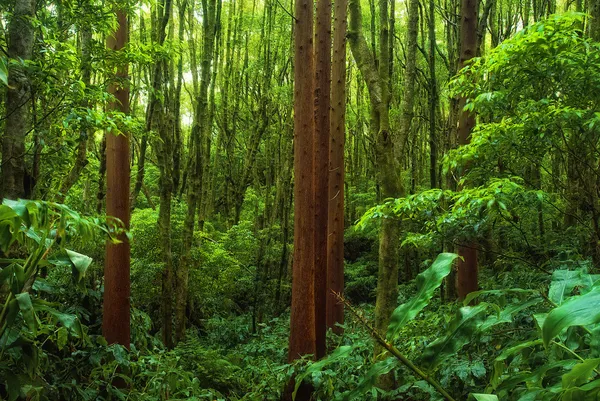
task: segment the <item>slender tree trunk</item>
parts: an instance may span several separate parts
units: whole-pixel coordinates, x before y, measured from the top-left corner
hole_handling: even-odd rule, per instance
[[[58,202],[63,202],[72,186],[76,183],[83,170],[88,163],[87,158],[87,145],[89,134],[89,130],[84,128],[80,133],[75,162],[73,166],[61,184],[57,198]],[[91,83],[91,61],[92,31],[90,26],[81,26],[81,53],[82,58],[81,67],[81,78],[86,87],[89,87]],[[91,106],[86,98],[82,103],[82,107],[87,108]]]
[[[313,180],[315,116],[314,111],[314,70],[313,33],[313,2],[308,0],[295,0],[294,51],[294,231],[294,243],[291,314],[288,358],[290,362],[309,354],[315,355],[316,351],[314,282],[315,274],[315,254],[314,245],[315,224],[314,185]],[[309,401],[311,392],[309,386],[302,385],[296,397],[296,401]],[[291,400],[288,390],[286,396]]]
[[[107,163],[106,155],[107,141],[107,137],[105,132],[103,135],[100,145],[99,153],[100,155],[100,162],[98,174],[99,177],[98,182],[98,189],[96,198],[96,213],[101,214],[104,208],[106,192],[105,191],[105,182]]]
[[[461,42],[460,51],[459,68],[463,67],[467,61],[476,56],[478,42],[477,33],[477,20],[478,0],[461,0]],[[457,294],[459,299],[463,299],[470,293],[478,290],[478,276],[477,253],[475,244],[470,243],[458,248],[458,252],[461,257],[457,263]],[[465,97],[459,100],[459,108],[460,112],[458,130],[458,139],[459,145],[464,145],[470,142],[470,137],[472,130],[475,125],[475,116],[468,111],[463,110],[466,103]],[[463,174],[469,169],[467,165]]]
[[[326,310],[327,288],[327,253],[328,231],[328,203],[329,162],[331,89],[331,21],[332,17],[331,0],[318,0],[316,12],[315,57],[315,147],[313,164],[315,204],[315,226],[314,245],[315,259],[314,263],[315,275],[314,279],[316,348],[316,358],[319,359],[326,354]]]
[[[155,61],[150,106],[149,127],[157,131],[158,139],[153,142],[153,147],[156,151],[157,160],[160,173],[159,178],[159,191],[160,201],[158,221],[159,234],[161,239],[161,252],[164,265],[162,273],[161,304],[162,336],[164,345],[168,348],[172,348],[174,344],[173,339],[173,267],[171,243],[171,205],[173,189],[173,128],[169,117],[171,102],[167,84],[171,79],[166,60],[159,58]],[[160,18],[156,27],[157,31],[155,35],[159,47],[164,44],[166,37],[166,29],[171,17],[172,0],[164,0],[158,4]]]
[[[429,0],[429,19],[428,23],[429,43],[430,46],[429,51],[429,136],[430,158],[430,187],[435,189],[438,185],[437,180],[437,151],[436,128],[436,112],[438,104],[437,82],[436,75],[436,44],[435,21],[435,0]]]
[[[203,137],[208,134],[211,122],[207,121],[208,111],[208,90],[210,86],[212,62],[216,30],[217,0],[203,0],[202,4],[204,17],[202,21],[203,25],[203,45],[201,67],[201,74],[199,86],[199,94],[195,109],[194,120],[190,140],[194,143],[191,152],[193,159],[188,173],[190,182],[187,195],[187,203],[188,209],[184,224],[182,258],[177,272],[175,317],[176,327],[176,340],[180,341],[185,337],[186,321],[186,308],[188,296],[188,290],[189,270],[191,262],[191,253],[195,223],[196,210],[198,209],[198,201],[202,191],[202,178],[204,162],[202,158],[205,153],[203,148],[205,144]]]
[[[0,193],[0,197],[12,199],[26,196],[25,179],[26,174],[25,163],[25,140],[30,128],[30,102],[32,97],[29,78],[26,70],[18,60],[30,60],[32,56],[34,29],[32,21],[35,16],[36,0],[17,0],[8,29],[8,57],[18,62],[10,66],[8,77],[8,87],[6,91],[5,116],[5,130],[2,139],[2,169]]]
[[[102,333],[109,344],[117,343],[129,348],[130,344],[130,244],[125,234],[121,234],[119,238],[121,242],[117,244],[107,242],[104,275],[104,291]],[[129,196],[130,169],[129,156],[129,132],[122,132],[118,135],[108,132],[106,140],[107,190],[106,212],[108,216],[120,219],[124,223],[124,227],[128,230],[130,221]],[[117,69],[116,75],[117,81],[110,84],[108,91],[115,97],[115,101],[108,105],[108,109],[125,113],[129,113],[129,105],[128,68],[127,64],[121,64]],[[125,10],[117,9],[118,28],[114,35],[109,36],[107,40],[107,47],[113,52],[121,53],[128,42],[128,35],[127,16]]]
[[[327,297],[327,327],[332,329],[337,334],[342,334],[342,328],[336,325],[344,323],[344,306],[333,293],[343,294],[344,285],[344,197],[345,165],[344,160],[345,134],[346,90],[346,41],[348,0],[335,0],[334,7],[333,61],[332,66],[331,117],[331,134],[329,156],[329,199],[328,226]]]

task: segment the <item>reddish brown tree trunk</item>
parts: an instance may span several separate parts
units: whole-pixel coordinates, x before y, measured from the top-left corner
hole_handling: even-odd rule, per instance
[[[314,156],[315,228],[314,240],[315,244],[315,322],[316,344],[316,358],[319,359],[326,354],[326,316],[327,278],[328,199],[329,166],[330,116],[331,56],[331,0],[317,0],[316,33],[316,43],[315,56],[316,60],[315,77],[315,148]]]
[[[465,66],[465,63],[476,55],[478,44],[477,26],[478,0],[461,0],[461,38],[459,65],[459,69]],[[459,247],[458,252],[462,259],[459,259],[457,266],[457,294],[460,299],[464,299],[469,293],[478,290],[478,277],[477,254],[476,248],[474,244],[466,244],[468,245]],[[463,110],[466,103],[465,97],[458,100],[460,113],[458,131],[458,141],[459,145],[464,145],[470,143],[470,135],[475,124],[475,116],[468,111]],[[466,165],[464,175],[468,169]]]
[[[130,246],[127,238],[123,233],[119,238],[122,242],[118,244],[108,243],[106,249],[106,255],[104,275],[104,291],[102,332],[108,343],[113,344],[117,343],[130,348]],[[108,216],[120,219],[128,229],[129,225],[129,195],[130,175],[129,152],[129,135],[126,131],[116,135],[112,133],[106,133],[106,160],[107,172],[106,211]],[[126,82],[128,77],[128,64],[123,64],[118,67],[116,74],[116,82],[111,84],[108,90],[116,99],[109,104],[109,109],[125,113],[129,113],[129,89]],[[118,9],[117,13],[118,27],[114,35],[107,38],[107,47],[114,52],[121,51],[128,41],[127,17],[124,9]]]
[[[345,174],[344,157],[345,135],[345,106],[346,94],[345,90],[346,72],[346,41],[347,19],[347,0],[335,0],[334,7],[333,63],[332,67],[331,118],[329,160],[329,200],[328,229],[327,296],[327,305],[326,322],[328,328],[332,328],[335,333],[342,334],[342,329],[335,324],[344,324],[344,306],[333,293],[343,293],[344,283],[344,180]]]
[[[295,62],[294,81],[294,226],[294,247],[292,281],[292,301],[288,361],[292,361],[308,354],[315,354],[316,350],[314,303],[314,262],[315,258],[314,245],[314,232],[315,228],[313,170],[314,154],[314,74],[313,31],[313,3],[308,0],[296,0],[295,11],[294,58]],[[310,392],[302,390],[295,399],[299,401],[309,400]]]

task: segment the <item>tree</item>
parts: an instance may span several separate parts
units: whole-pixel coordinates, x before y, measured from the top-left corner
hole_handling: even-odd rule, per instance
[[[314,263],[315,275],[314,279],[316,348],[316,358],[318,359],[326,354],[326,313],[327,291],[328,230],[329,164],[331,90],[331,0],[318,0],[316,9],[315,58],[315,103],[314,160],[313,164],[314,174],[314,202],[315,212],[314,247],[315,259]]]
[[[130,343],[130,245],[126,234],[122,232],[119,236],[120,243],[116,244],[111,242],[107,242],[104,275],[104,288],[102,333],[109,344],[121,344],[129,349]],[[130,182],[129,143],[129,135],[126,130],[116,133],[110,132],[106,134],[106,180],[107,184],[106,199],[106,212],[109,217],[119,219],[123,224],[125,229],[129,229],[130,213],[129,204],[130,200],[129,187]],[[108,92],[115,98],[108,104],[108,109],[125,114],[129,112],[128,64],[121,59],[118,63],[114,81],[109,85]],[[128,24],[126,11],[119,7],[116,11],[118,25],[115,33],[107,38],[107,46],[109,50],[121,55],[128,42]]]
[[[461,31],[459,69],[463,68],[470,59],[476,56],[478,45],[477,27],[478,5],[478,0],[461,0]],[[470,293],[478,290],[478,280],[477,249],[474,244],[461,244],[458,248],[458,253],[461,257],[457,263],[457,294],[459,299],[463,299]],[[469,143],[472,130],[475,125],[475,117],[470,111],[465,109],[466,99],[464,96],[459,99],[459,109],[460,111],[458,129],[458,141],[459,145],[464,145]]]
[[[332,328],[335,333],[341,334],[342,330],[337,324],[344,323],[344,306],[333,293],[343,293],[344,283],[344,195],[345,165],[344,161],[345,139],[346,87],[346,56],[347,0],[336,0],[334,4],[334,21],[331,104],[331,119],[329,157],[329,195],[328,228],[327,291],[327,327]]]
[[[202,192],[204,157],[211,157],[206,151],[206,142],[212,126],[212,122],[209,117],[208,92],[211,82],[211,73],[215,42],[220,14],[221,0],[203,0],[202,5],[203,17],[202,21],[203,43],[201,65],[201,72],[198,98],[195,105],[194,118],[190,139],[191,143],[189,169],[190,183],[187,190],[187,211],[183,235],[183,256],[177,269],[175,314],[176,330],[176,341],[183,340],[185,334],[186,320],[185,312],[187,303],[189,271],[196,213],[198,209],[202,207]]]
[[[389,84],[390,80],[389,55],[389,20],[387,0],[381,0],[379,4],[380,22],[379,53],[379,67],[375,62],[362,32],[362,17],[359,0],[351,0],[349,4],[350,22],[349,42],[355,60],[369,91],[371,119],[371,134],[375,139],[377,178],[382,198],[398,198],[405,194],[400,178],[402,166],[399,159],[405,155],[405,148],[409,135],[413,112],[414,92],[414,83],[416,71],[416,56],[418,25],[418,1],[414,0],[409,3],[409,20],[407,32],[407,61],[405,71],[405,88],[402,104],[402,118],[398,135],[391,131],[389,114],[390,102]],[[396,306],[398,290],[398,245],[400,237],[400,223],[394,217],[382,219],[379,237],[379,261],[375,318],[375,329],[382,333],[386,331],[391,313]],[[381,386],[391,388],[391,381],[389,376]],[[375,354],[380,354],[382,348],[376,343]]]
[[[173,310],[173,265],[171,243],[171,204],[173,192],[173,164],[174,140],[172,127],[173,122],[169,120],[169,116],[171,105],[171,98],[168,88],[168,83],[171,78],[166,59],[159,57],[155,61],[151,99],[147,119],[150,123],[148,128],[157,130],[158,137],[153,145],[156,150],[158,165],[160,172],[160,202],[158,224],[161,236],[162,255],[164,266],[162,274],[162,336],[164,344],[168,349],[173,346],[172,330]],[[158,46],[163,46],[167,35],[166,30],[172,11],[172,0],[164,0],[157,6],[158,22],[156,38]],[[162,101],[158,98],[162,93]]]
[[[36,0],[16,0],[14,10],[9,26],[8,51],[8,57],[15,61],[10,68],[8,76],[8,86],[6,94],[5,117],[5,129],[2,138],[2,178],[0,192],[0,196],[11,199],[28,196],[25,184],[26,176],[25,151],[25,139],[31,128],[30,115],[31,91],[26,62],[31,59],[34,35],[33,19],[35,15]]]
[[[294,59],[295,64],[294,75],[294,245],[292,283],[292,299],[288,358],[290,362],[305,355],[315,355],[316,350],[314,293],[315,263],[314,237],[315,233],[315,202],[313,180],[315,116],[314,109],[314,62],[313,39],[313,6],[310,0],[295,0]],[[305,400],[310,399],[310,390],[303,387],[296,399]]]

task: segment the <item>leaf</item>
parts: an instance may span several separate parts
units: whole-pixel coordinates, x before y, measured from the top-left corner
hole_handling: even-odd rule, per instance
[[[372,388],[375,384],[377,379],[382,375],[389,373],[393,368],[397,366],[397,360],[394,358],[388,358],[379,362],[378,362],[372,366],[362,379],[356,388],[345,394],[343,400],[345,401],[349,401],[359,398],[364,400],[364,394]]]
[[[558,305],[561,305],[572,292],[575,287],[585,288],[585,289],[593,287],[594,282],[598,280],[600,276],[596,275],[591,275],[582,270],[571,271],[567,270],[558,270],[553,272],[552,279],[548,294],[549,299]]]
[[[8,206],[4,205],[0,205],[0,250],[5,253],[7,252],[9,247],[15,240],[18,233],[20,222],[18,215]]]
[[[451,322],[449,333],[445,336],[428,345],[425,349],[422,356],[423,364],[426,368],[432,369],[448,358],[455,355],[460,349],[470,341],[472,334],[476,332],[479,325],[483,319],[482,315],[489,305],[485,303],[472,307],[463,307],[459,309],[457,317]]]
[[[18,303],[19,308],[28,327],[32,331],[34,336],[37,336],[37,319],[35,313],[29,293],[24,292],[16,295],[15,297]]]
[[[477,298],[483,295],[503,295],[515,293],[516,294],[539,294],[539,291],[535,290],[531,290],[518,288],[510,288],[512,289],[492,290],[481,290],[472,292],[467,295],[463,302],[464,307],[473,303],[472,301]]]
[[[10,372],[6,372],[6,382],[8,393],[8,401],[14,401],[18,399],[20,395],[21,384],[18,376]]]
[[[565,329],[572,326],[582,326],[599,323],[600,321],[600,286],[596,286],[588,293],[570,298],[561,305],[549,312],[542,326],[542,338],[546,347],[557,335]]]
[[[50,306],[51,304],[38,299],[34,302],[36,310],[40,311],[44,311],[49,313],[68,330],[70,334],[78,338],[83,337],[83,329],[79,320],[77,316],[72,314],[62,313]]]
[[[0,82],[1,82],[6,86],[8,86],[8,69],[4,58],[0,58]]]
[[[430,267],[417,276],[417,293],[412,299],[396,308],[391,317],[387,333],[387,338],[391,340],[397,336],[400,330],[422,310],[428,303],[431,299],[435,291],[441,284],[444,278],[450,273],[452,264],[459,255],[452,253],[440,253]]]
[[[572,368],[570,372],[562,376],[562,385],[563,389],[567,389],[580,386],[584,384],[588,381],[594,370],[600,363],[600,359],[588,359],[576,365]]]
[[[498,397],[496,395],[488,394],[479,394],[471,393],[469,397],[470,400],[481,401],[498,401]]]
[[[68,332],[66,328],[64,327],[60,327],[57,331],[57,341],[56,343],[59,350],[62,350],[66,345],[68,341]]]
[[[295,399],[298,390],[300,386],[304,379],[316,372],[320,372],[324,367],[328,365],[336,362],[348,356],[353,349],[353,346],[341,346],[325,358],[317,362],[311,364],[307,367],[306,371],[296,377],[294,390],[292,394],[292,399]]]
[[[92,263],[93,259],[85,255],[67,249],[66,252],[74,268],[73,273],[76,279],[76,281],[80,281],[84,277],[87,270],[91,263]]]
[[[537,304],[541,302],[543,298],[535,298],[525,302],[514,304],[509,305],[502,309],[499,315],[495,315],[489,316],[483,324],[478,329],[483,332],[499,324],[504,323],[509,323],[513,322],[513,316],[516,314],[529,307]]]

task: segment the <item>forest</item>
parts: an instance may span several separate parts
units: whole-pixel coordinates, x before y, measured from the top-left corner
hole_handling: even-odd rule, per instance
[[[365,401],[587,401],[600,400],[600,0],[0,0],[0,401],[102,400]]]

